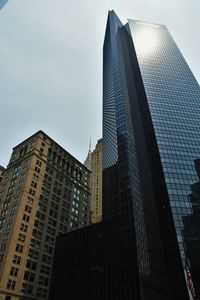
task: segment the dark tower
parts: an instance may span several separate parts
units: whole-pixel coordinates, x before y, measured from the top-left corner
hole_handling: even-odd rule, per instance
[[[160,105],[159,109],[165,113],[165,101],[174,99],[168,98],[166,88],[162,91],[162,84],[157,87],[154,78],[162,82],[163,78],[161,72],[157,76],[158,68],[162,71],[162,62],[168,61],[168,68],[172,67],[172,54],[165,51],[173,49],[173,53],[179,54],[178,58],[183,64],[187,71],[186,64],[169,34],[165,26],[132,21],[124,26],[112,10],[108,17],[104,44],[103,79],[103,213],[103,220],[120,217],[131,220],[127,229],[134,231],[135,252],[137,256],[137,270],[139,277],[141,297],[148,298],[148,293],[153,290],[163,290],[163,296],[155,293],[154,299],[162,298],[168,288],[173,299],[188,299],[184,279],[183,268],[181,262],[166,183],[158,143],[158,138],[161,134],[158,121],[156,124],[157,109],[155,104],[155,118],[150,109],[150,104],[157,99],[153,94],[154,88],[160,95]],[[165,49],[165,39],[171,42],[171,46]],[[164,49],[162,53],[157,53],[157,44]],[[145,34],[149,41],[142,40],[140,36]],[[171,68],[171,77],[176,76],[175,70]],[[157,138],[155,130],[157,125],[159,134]],[[166,54],[171,55],[165,59]]]
[[[200,149],[200,128],[199,124],[200,106],[200,93],[199,86],[176,45],[165,26],[131,20],[124,26],[114,12],[110,11],[108,17],[103,52],[103,222],[63,235],[57,239],[52,280],[51,300],[63,299],[67,293],[68,299],[125,300],[189,300],[184,271],[185,254],[182,234],[183,228],[183,216],[190,214],[193,209],[187,195],[191,193],[190,185],[198,179],[192,161],[199,157]]]

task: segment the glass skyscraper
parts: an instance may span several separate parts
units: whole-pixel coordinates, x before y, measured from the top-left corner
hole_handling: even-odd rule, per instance
[[[184,273],[185,264],[190,265],[189,258],[185,255],[191,250],[199,262],[198,253],[194,251],[197,245],[195,235],[198,230],[198,221],[192,233],[193,244],[186,242],[191,238],[188,226],[193,223],[186,217],[192,213],[191,196],[191,185],[198,180],[193,161],[198,158],[200,153],[200,133],[197,117],[200,111],[199,87],[185,61],[165,26],[130,20],[125,26],[121,23],[114,11],[109,11],[103,49],[103,177],[102,222],[64,235],[57,238],[51,284],[50,300],[65,299],[65,294],[69,299],[124,300],[188,300],[189,296]],[[184,245],[188,245],[185,252]]]
[[[173,235],[173,228],[170,224],[172,214],[181,256],[184,267],[190,264],[185,254],[182,232],[183,228],[183,217],[192,214],[192,207],[189,196],[191,192],[191,186],[198,178],[194,166],[194,160],[200,158],[200,87],[170,34],[165,26],[133,20],[129,20],[124,26],[112,10],[109,14],[104,45],[104,67],[103,140],[103,172],[104,176],[103,211],[104,217],[108,218],[122,212],[122,208],[130,205],[134,213],[136,238],[139,256],[147,258],[145,263],[148,267],[148,255],[144,255],[149,247],[151,229],[148,225],[148,219],[153,209],[152,204],[155,200],[155,206],[157,210],[160,224],[160,234],[165,249],[169,248],[169,241]],[[117,186],[113,184],[111,190],[109,180],[116,176]],[[123,189],[128,183],[130,195],[126,197]],[[140,267],[144,269],[144,261],[140,261]]]
[[[0,0],[0,9],[9,1],[7,0]]]

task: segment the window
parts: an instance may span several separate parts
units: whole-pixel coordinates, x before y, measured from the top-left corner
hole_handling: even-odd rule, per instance
[[[33,285],[27,284],[28,283],[23,283],[22,286],[22,292],[29,294],[32,294],[33,289]]]
[[[23,221],[28,222],[29,222],[30,217],[28,215],[24,214],[23,217]]]
[[[34,200],[32,197],[28,196],[27,201],[30,205],[32,205]]]
[[[46,265],[41,265],[40,273],[48,275],[50,275],[50,267]]]
[[[35,238],[41,239],[42,237],[42,232],[38,230],[34,229],[33,230],[32,236],[37,237]]]
[[[7,202],[4,202],[3,208],[5,208],[9,207],[10,203],[10,201],[5,201]]]
[[[6,243],[2,243],[1,246],[0,251],[5,251],[6,247]]]
[[[44,223],[38,220],[35,220],[34,225],[35,227],[42,230],[44,227]]]
[[[19,244],[17,244],[16,247],[15,251],[21,253],[23,252],[23,246]]]
[[[31,183],[31,187],[36,188],[37,187],[37,183],[33,181]]]
[[[8,238],[9,232],[8,232],[4,234],[4,238],[2,239],[7,240]]]
[[[10,275],[17,277],[18,273],[18,270],[20,269],[13,267],[11,267],[10,271]]]
[[[32,209],[30,206],[26,205],[25,207],[25,211],[28,213],[31,213]]]
[[[21,257],[16,255],[14,255],[13,258],[13,263],[16,264],[20,264],[21,260]]]
[[[44,252],[51,254],[53,253],[53,248],[45,244],[44,247]]]
[[[25,235],[21,233],[19,233],[18,238],[18,240],[24,242],[25,240]]]
[[[55,235],[55,232],[56,234],[55,228],[53,228],[49,226],[47,226],[47,233],[54,235]]]
[[[46,235],[45,241],[53,245],[54,243],[54,238],[48,235]]]
[[[30,187],[29,194],[33,196],[35,195],[35,190],[34,190],[31,188]]]
[[[38,249],[40,249],[40,241],[34,240],[36,239],[31,239],[31,244],[30,245],[35,248]]]
[[[79,212],[76,208],[72,207],[72,212],[77,215],[78,215]]]
[[[10,230],[12,225],[12,223],[8,223],[6,227],[6,230]]]
[[[39,258],[39,252],[33,249],[29,249],[29,251],[28,256],[32,258],[37,259]]]
[[[54,227],[56,227],[57,223],[56,220],[50,217],[48,219],[48,224]]]
[[[9,221],[13,220],[14,218],[14,213],[11,213],[9,216]]]
[[[33,270],[36,270],[37,264],[35,261],[28,259],[27,262],[26,267]]]
[[[1,216],[5,216],[8,212],[8,209],[4,209],[6,210],[2,210],[1,215]]]
[[[12,280],[9,279],[7,284],[7,288],[10,289],[14,290],[16,285],[16,281]]]
[[[35,168],[35,172],[39,174],[40,172],[40,168],[36,167]]]
[[[25,271],[24,276],[24,280],[31,281],[29,282],[34,282],[35,276],[35,274],[28,271]]]
[[[39,281],[37,282],[41,285],[48,286],[49,278],[43,276],[39,276]]]
[[[27,225],[23,223],[21,223],[20,228],[21,231],[27,232],[28,225]]]
[[[38,211],[36,213],[36,217],[41,220],[44,221],[45,219],[45,214],[42,213]]]
[[[36,164],[37,166],[41,167],[42,166],[42,162],[38,160],[37,159]]]
[[[44,263],[51,264],[52,260],[53,259],[49,256],[45,254],[43,254],[42,259],[43,264]]]
[[[0,225],[4,224],[5,220],[5,218],[1,218],[0,221]]]
[[[14,204],[11,209],[13,211],[15,211],[17,208],[17,204]]]
[[[46,289],[39,287],[37,291],[37,296],[41,297],[46,298],[47,294],[47,289]]]

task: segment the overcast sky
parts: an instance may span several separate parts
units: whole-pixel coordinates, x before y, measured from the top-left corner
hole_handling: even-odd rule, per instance
[[[7,166],[13,147],[40,129],[45,132],[74,156],[83,162],[87,154],[90,136],[92,140],[92,149],[101,136],[102,118],[102,48],[108,9],[114,9],[124,24],[128,18],[165,24],[171,33],[198,81],[200,84],[200,0],[194,0],[106,0],[10,0],[0,11],[0,164]]]

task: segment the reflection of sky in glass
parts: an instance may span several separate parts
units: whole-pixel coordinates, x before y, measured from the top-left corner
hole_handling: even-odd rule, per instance
[[[159,44],[159,39],[158,35],[155,34],[155,28],[159,27],[157,26],[145,26],[147,25],[143,26],[141,30],[137,32],[134,38],[134,44],[136,48],[137,53],[143,55],[151,55],[155,49],[156,47],[158,50]],[[136,22],[139,24],[140,24],[140,22]],[[143,22],[142,24],[144,24]]]
[[[191,206],[188,197],[191,191],[190,185],[198,180],[194,166],[194,160],[200,157],[200,124],[199,120],[200,110],[200,91],[199,86],[173,39],[165,26],[145,23],[130,20],[129,24],[145,89],[146,94],[161,159],[175,224],[182,256],[184,259],[184,250],[182,236],[182,232],[183,226],[182,217],[191,213]]]

